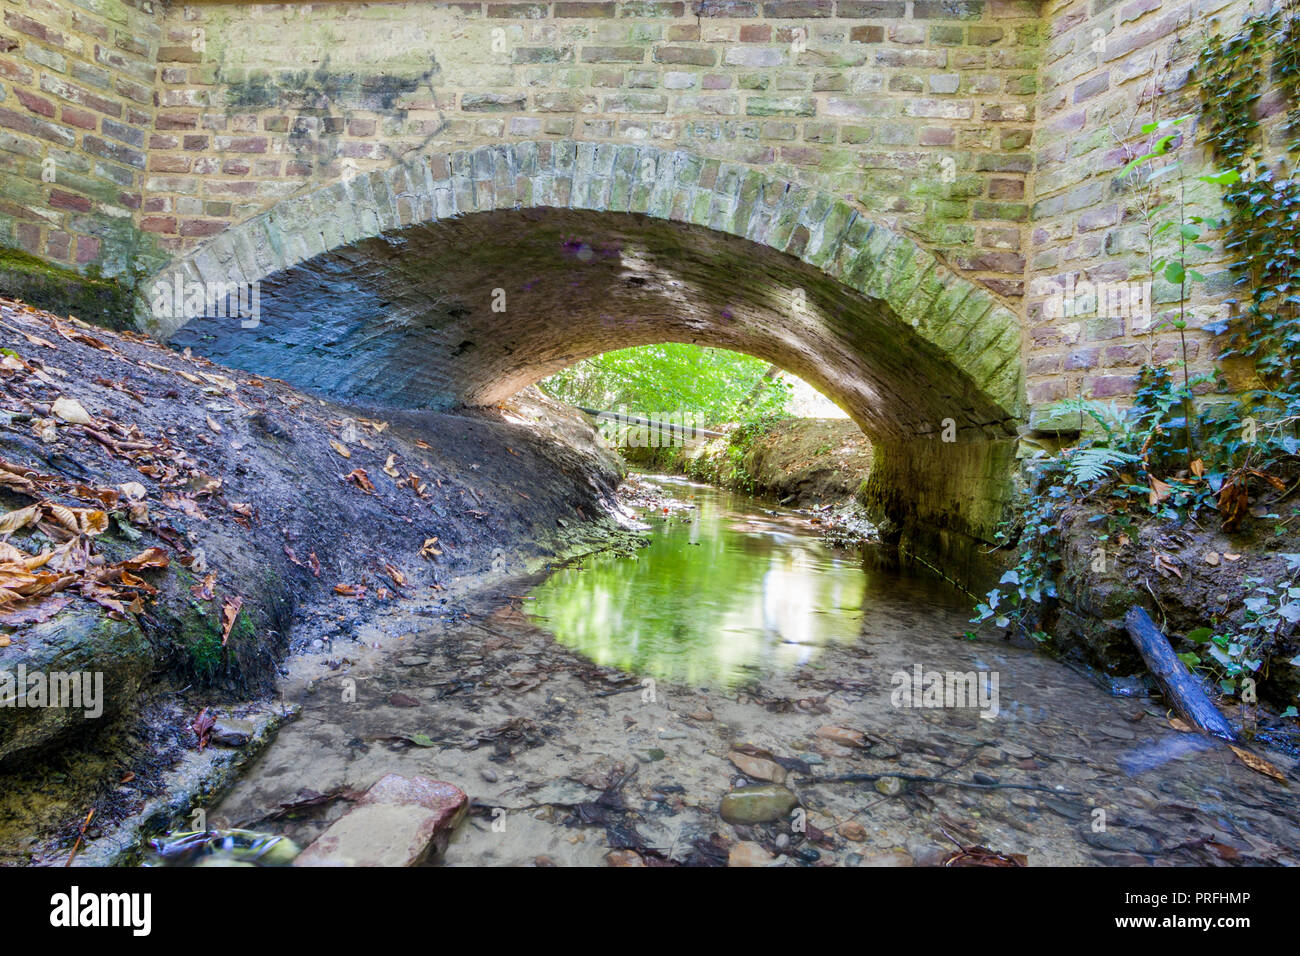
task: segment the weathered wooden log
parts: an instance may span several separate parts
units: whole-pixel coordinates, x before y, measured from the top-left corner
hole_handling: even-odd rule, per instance
[[[1127,613],[1125,619],[1126,630],[1161,689],[1167,702],[1183,720],[1204,732],[1232,742],[1238,738],[1230,725],[1175,653],[1168,640],[1143,608],[1134,605]]]

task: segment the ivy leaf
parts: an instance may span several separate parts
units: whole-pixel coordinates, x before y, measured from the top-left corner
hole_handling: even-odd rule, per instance
[[[1225,186],[1232,185],[1242,180],[1239,170],[1233,169],[1229,169],[1218,172],[1198,177],[1198,179],[1204,182],[1216,185]]]

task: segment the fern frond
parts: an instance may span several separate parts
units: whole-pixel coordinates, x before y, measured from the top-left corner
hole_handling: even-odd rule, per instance
[[[1074,484],[1091,484],[1112,476],[1121,465],[1138,463],[1142,460],[1136,455],[1100,446],[1091,446],[1084,448],[1077,448],[1070,452],[1065,462],[1066,470]]]

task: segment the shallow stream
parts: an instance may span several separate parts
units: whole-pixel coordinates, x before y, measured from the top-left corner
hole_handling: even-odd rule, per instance
[[[1300,826],[1286,786],[1247,766],[1226,746],[1174,730],[1158,700],[1113,697],[1086,677],[1037,651],[993,637],[967,640],[969,600],[929,574],[890,570],[869,557],[823,546],[808,518],[712,489],[661,477],[641,500],[651,542],[638,552],[594,554],[540,579],[520,580],[481,597],[468,618],[377,623],[359,642],[296,659],[284,694],[303,708],[212,815],[219,821],[287,834],[304,846],[347,808],[347,800],[328,802],[267,822],[275,808],[342,788],[363,789],[386,773],[421,774],[461,786],[475,805],[441,860],[446,865],[722,863],[873,865],[932,864],[977,847],[1030,865],[1296,863]],[[727,793],[780,780],[798,805],[765,823],[729,823],[719,812]],[[1259,751],[1294,781],[1295,760]]]

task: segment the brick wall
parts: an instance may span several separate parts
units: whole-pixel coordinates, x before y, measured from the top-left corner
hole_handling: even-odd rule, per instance
[[[335,179],[346,170],[387,166],[411,150],[548,138],[680,146],[702,156],[730,159],[845,195],[876,218],[892,221],[1000,294],[1016,298],[1023,290],[1023,229],[1029,209],[1025,186],[1043,25],[1035,2],[1019,0],[818,0],[768,3],[728,2],[414,3],[175,7],[167,13],[159,56],[159,104],[142,225],[172,251],[183,250],[287,195]]]
[[[1035,142],[1034,200],[1026,303],[1026,358],[1029,401],[1043,409],[1049,403],[1074,395],[1108,398],[1132,394],[1139,366],[1151,360],[1160,365],[1183,358],[1177,331],[1160,325],[1175,315],[1178,288],[1160,280],[1152,284],[1152,317],[1115,315],[1081,301],[1078,315],[1052,315],[1048,293],[1065,286],[1067,278],[1114,282],[1150,280],[1150,243],[1138,196],[1118,186],[1118,173],[1130,159],[1143,154],[1151,139],[1140,132],[1145,123],[1189,114],[1194,118],[1180,127],[1189,143],[1195,144],[1200,98],[1190,74],[1209,32],[1235,32],[1249,6],[1238,0],[1064,0],[1046,9],[1051,35],[1044,52]],[[1189,335],[1188,361],[1195,371],[1214,365],[1214,342],[1198,327],[1205,319],[1221,317],[1232,279],[1222,247],[1208,254],[1191,251],[1190,262],[1209,279],[1208,285],[1191,287],[1195,327]],[[1198,185],[1194,177],[1209,170],[1210,160],[1199,147],[1188,146],[1184,163],[1198,215],[1221,215],[1216,187]],[[1227,364],[1236,385],[1244,385],[1248,370]],[[1278,104],[1266,104],[1262,118],[1276,125]]]
[[[1121,317],[1049,315],[1045,290],[1074,278],[1117,282],[1145,276],[1148,252],[1140,212],[1114,175],[1141,144],[1138,128],[1153,117],[1151,94],[1158,89],[1162,118],[1196,109],[1186,77],[1208,30],[1236,29],[1247,6],[1242,0],[684,0],[607,2],[465,2],[157,5],[148,0],[0,0],[0,245],[21,248],[56,263],[129,279],[135,263],[144,271],[277,203],[356,172],[388,167],[414,151],[448,151],[506,140],[647,143],[729,161],[842,196],[869,217],[920,243],[1024,313],[1029,402],[1042,407],[1066,395],[1123,396],[1142,361],[1178,358],[1175,333]],[[1229,277],[1220,250],[1199,265],[1212,281],[1192,303],[1203,315],[1226,297]],[[1189,352],[1195,367],[1214,360],[1209,337],[1194,331]],[[1155,284],[1156,313],[1169,310],[1176,290]]]
[[[163,18],[151,0],[0,0],[0,246],[18,248],[58,264],[120,277],[129,273],[138,255],[150,252],[135,228],[142,209],[148,140],[154,125],[155,62]]]

